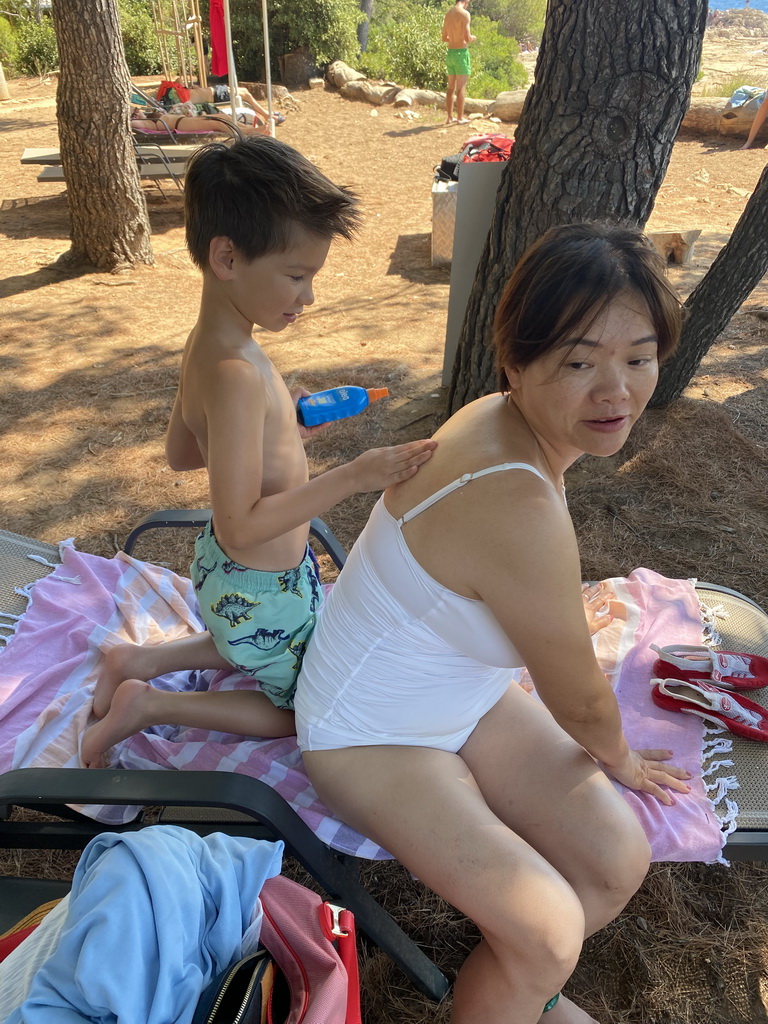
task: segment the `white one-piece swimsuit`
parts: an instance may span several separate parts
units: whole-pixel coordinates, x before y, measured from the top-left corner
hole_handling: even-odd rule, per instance
[[[523,667],[520,656],[488,607],[481,601],[464,597],[436,582],[414,559],[402,535],[401,526],[459,487],[487,474],[511,470],[526,470],[547,481],[537,469],[525,463],[506,463],[467,474],[447,485],[398,519],[393,518],[380,498],[323,607],[305,656],[296,691],[295,708],[299,747],[306,751],[366,745],[416,745],[458,752],[482,716],[496,704],[512,682],[512,669]]]

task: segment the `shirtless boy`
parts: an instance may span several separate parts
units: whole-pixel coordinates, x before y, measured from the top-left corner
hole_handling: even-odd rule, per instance
[[[426,440],[366,452],[353,461],[310,479],[302,441],[324,428],[298,426],[295,405],[305,389],[289,392],[277,370],[252,335],[254,324],[275,334],[286,330],[314,300],[313,282],[335,237],[351,238],[358,219],[355,195],[333,184],[293,148],[264,135],[227,145],[206,145],[189,163],[185,181],[186,236],[190,253],[203,276],[200,312],[183,353],[178,390],[166,437],[166,455],[172,470],[207,469],[214,518],[197,539],[191,574],[207,631],[156,645],[121,644],[108,650],[95,690],[93,711],[99,721],[84,732],[80,756],[88,767],[103,767],[109,747],[150,725],[173,724],[247,736],[273,737],[292,734],[294,684],[322,597],[308,542],[308,521],[354,493],[381,490],[414,474],[436,446]],[[171,693],[151,687],[147,681],[172,671],[232,668],[259,679],[260,689]]]
[[[464,117],[464,106],[467,80],[471,71],[471,61],[468,46],[477,38],[470,33],[470,15],[468,11],[470,0],[455,0],[454,6],[445,14],[442,30],[442,41],[448,44],[446,62],[448,75],[446,97],[447,124],[455,123],[463,124],[468,122]],[[456,118],[453,117],[454,96],[456,101]]]

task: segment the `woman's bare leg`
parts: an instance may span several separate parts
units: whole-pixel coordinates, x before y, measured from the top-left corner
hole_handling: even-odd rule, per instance
[[[479,723],[461,752],[491,809],[562,874],[578,894],[585,913],[587,937],[617,916],[640,885],[649,867],[650,851],[645,835],[634,813],[593,759],[561,730],[548,711],[537,700],[514,685]],[[516,754],[527,763],[525,793],[518,786],[510,786],[499,766],[503,765],[512,734],[515,738]]]
[[[122,682],[115,692],[108,714],[84,733],[81,745],[81,758],[86,767],[107,767],[106,751],[115,744],[151,726],[168,724],[235,734],[246,737],[277,737],[291,735],[295,732],[293,711],[277,708],[262,692],[247,690],[215,691],[180,693],[159,690],[138,679],[130,679]]]
[[[107,651],[95,688],[93,710],[96,717],[102,718],[108,713],[114,694],[121,683],[128,679],[138,679],[148,681],[169,672],[214,669],[224,669],[233,667],[218,653],[210,633],[206,631],[163,643],[138,645],[130,644],[118,644]]]
[[[547,711],[516,687],[481,721],[460,755],[418,747],[365,747],[305,753],[307,770],[319,794],[341,819],[382,845],[428,886],[477,923],[484,939],[461,967],[454,991],[452,1024],[552,1024],[584,1024],[591,1019],[565,997],[542,1018],[542,1008],[572,974],[585,936],[614,918],[640,884],[648,866],[648,845],[632,813],[590,757],[558,728]]]

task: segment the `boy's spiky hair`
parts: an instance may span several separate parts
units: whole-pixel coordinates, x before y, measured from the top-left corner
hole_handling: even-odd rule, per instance
[[[323,238],[352,237],[359,223],[358,197],[347,188],[335,185],[307,159],[287,144],[267,136],[254,136],[228,146],[221,143],[208,144],[195,154],[189,163],[185,177],[185,219],[187,244],[193,261],[201,270],[207,267],[211,239],[218,236],[228,237],[248,261],[290,248],[296,225]]]

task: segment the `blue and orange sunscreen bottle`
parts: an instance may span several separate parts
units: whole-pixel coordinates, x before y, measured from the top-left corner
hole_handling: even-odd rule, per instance
[[[360,413],[371,403],[388,396],[388,388],[366,389],[356,386],[343,386],[318,392],[310,396],[299,399],[297,405],[297,418],[302,425],[309,427],[330,421],[346,418]]]

